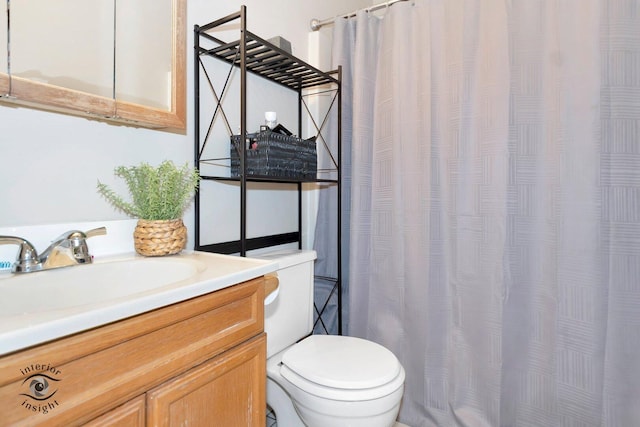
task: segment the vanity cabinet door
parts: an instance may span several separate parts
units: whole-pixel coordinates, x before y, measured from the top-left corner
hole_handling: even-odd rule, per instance
[[[93,420],[87,423],[84,427],[145,427],[145,404],[146,406],[145,396],[141,395]]]
[[[147,393],[147,422],[149,426],[182,426],[187,419],[190,427],[200,426],[211,427],[264,426],[265,418],[266,344],[265,333],[204,363],[152,390]]]

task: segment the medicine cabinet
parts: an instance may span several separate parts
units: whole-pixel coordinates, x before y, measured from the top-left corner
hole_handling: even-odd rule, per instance
[[[0,16],[0,101],[15,104],[151,128],[181,130],[186,128],[186,84],[185,80],[186,42],[186,0],[34,0],[6,1]]]

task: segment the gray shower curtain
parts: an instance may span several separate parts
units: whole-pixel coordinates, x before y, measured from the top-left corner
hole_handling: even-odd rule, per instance
[[[348,179],[349,238],[345,258],[349,268],[348,333],[382,343],[397,354],[408,373],[400,420],[412,426],[640,426],[640,72],[640,0],[417,0],[393,4],[381,18],[362,12],[354,20],[336,19],[334,30],[333,64],[345,67],[344,142],[351,161]]]

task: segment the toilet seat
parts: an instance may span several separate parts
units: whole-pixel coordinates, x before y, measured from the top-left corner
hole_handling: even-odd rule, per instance
[[[376,399],[392,393],[404,385],[404,371],[398,360],[392,352],[377,343],[354,337],[321,335],[313,335],[294,345],[283,353],[280,374],[288,381],[305,392],[327,399],[350,401],[358,401]]]

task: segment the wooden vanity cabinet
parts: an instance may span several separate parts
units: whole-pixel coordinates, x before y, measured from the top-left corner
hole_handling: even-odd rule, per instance
[[[0,425],[34,426],[38,425],[141,426],[187,425],[192,426],[264,426],[265,420],[266,337],[264,333],[264,278],[258,278],[218,291],[35,347],[0,357]],[[40,403],[24,395],[29,393],[30,366],[39,365],[52,373],[48,392],[55,390],[55,394]]]

